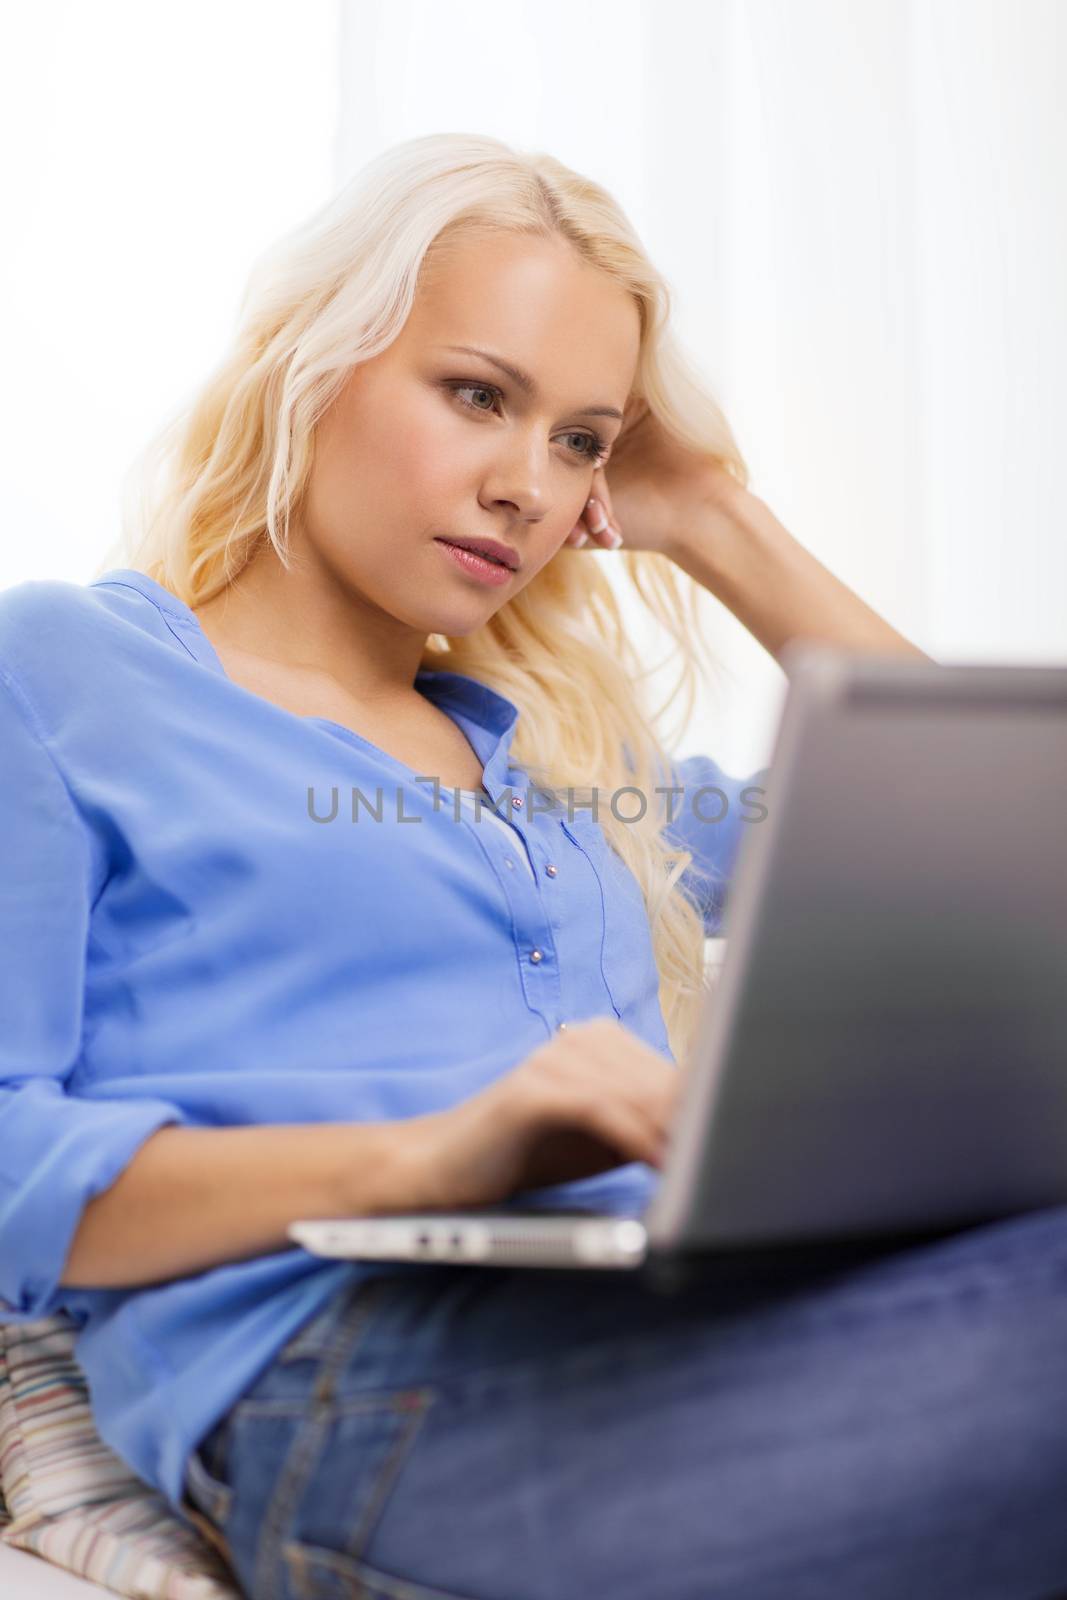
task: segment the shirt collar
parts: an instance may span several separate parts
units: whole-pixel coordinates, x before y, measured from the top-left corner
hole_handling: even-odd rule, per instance
[[[482,763],[485,787],[496,803],[501,789],[510,785],[516,792],[524,792],[525,778],[520,769],[510,767],[510,749],[519,712],[512,701],[478,680],[444,669],[420,668],[416,675],[416,685],[433,703],[442,705],[462,729]],[[224,669],[192,609],[171,591],[138,569],[112,568],[100,575],[87,586],[119,584],[135,588],[158,608],[182,623],[199,647],[196,657],[223,675]]]
[[[500,789],[510,784],[517,791],[521,786],[521,774],[510,767],[510,748],[519,714],[516,706],[509,699],[478,680],[448,670],[421,668],[416,676],[416,686],[435,704],[440,703],[461,727],[483,765],[485,788],[496,801]]]

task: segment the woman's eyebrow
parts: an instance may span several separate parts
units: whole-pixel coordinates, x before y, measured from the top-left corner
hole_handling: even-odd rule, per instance
[[[490,362],[513,380],[524,392],[534,398],[537,393],[537,387],[533,378],[524,370],[486,350],[467,346],[446,346],[442,348],[462,353],[476,355]],[[576,412],[586,415],[603,416],[623,420],[623,413],[615,407],[592,404],[574,408]]]

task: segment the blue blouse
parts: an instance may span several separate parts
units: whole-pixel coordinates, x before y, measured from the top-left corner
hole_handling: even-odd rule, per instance
[[[672,1060],[641,891],[590,813],[537,789],[508,754],[518,713],[510,700],[459,673],[421,670],[416,687],[458,724],[484,766],[485,814],[337,722],[290,712],[230,680],[192,610],[144,573],[120,567],[87,585],[36,579],[0,592],[0,951],[0,1319],[26,1321],[66,1311],[77,1326],[76,1349],[102,1439],[178,1510],[188,1454],[288,1340],[347,1281],[397,1266],[321,1259],[296,1246],[153,1285],[93,1290],[58,1284],[81,1214],[159,1127],[397,1120],[455,1104],[509,1070],[566,1023],[609,1014]],[[697,857],[686,878],[711,935],[721,932],[731,871],[761,774],[739,781],[701,755],[670,765],[679,790],[672,835]],[[659,1174],[636,1161],[591,1178],[516,1195],[511,1203],[638,1214],[649,1201]],[[728,800],[706,799],[689,803],[708,784]]]

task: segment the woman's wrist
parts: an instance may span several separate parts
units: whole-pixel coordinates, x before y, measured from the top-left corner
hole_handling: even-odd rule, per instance
[[[706,588],[719,582],[725,587],[730,584],[732,571],[744,557],[763,541],[773,541],[776,534],[791,538],[766,504],[722,470],[705,483],[696,485],[685,511],[674,516],[672,533],[664,552]]]
[[[442,1202],[436,1190],[444,1113],[438,1112],[368,1124],[345,1124],[338,1154],[338,1192],[341,1215],[385,1215],[437,1208]]]
[[[766,503],[733,480],[719,481],[700,503],[693,515],[682,522],[671,546],[672,559],[697,582],[721,601],[770,654],[781,661],[782,651],[794,638],[826,643],[851,652],[899,655],[926,661],[933,659],[902,635],[827,568],[791,534]]]

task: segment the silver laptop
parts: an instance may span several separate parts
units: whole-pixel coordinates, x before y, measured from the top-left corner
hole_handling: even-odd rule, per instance
[[[729,892],[726,951],[718,983],[705,1000],[662,1171],[649,1206],[639,1217],[501,1208],[292,1222],[288,1236],[319,1256],[519,1266],[634,1269],[667,1281],[709,1254],[920,1238],[1067,1201],[1067,667],[944,665],[899,657],[861,655],[794,640],[784,660],[789,679],[764,795],[767,818],[745,829]]]

